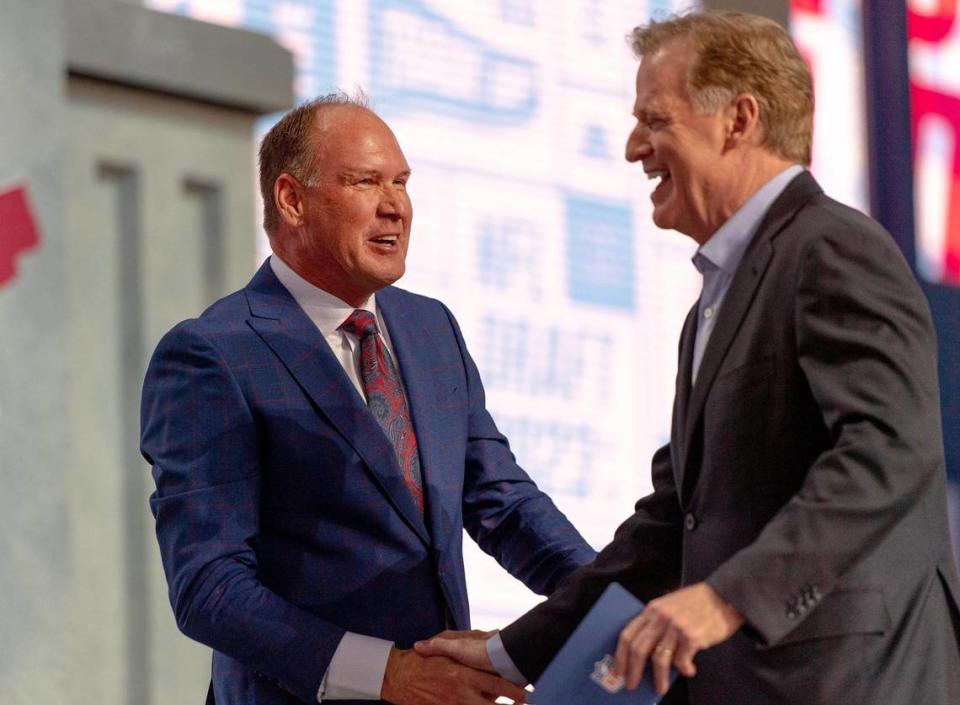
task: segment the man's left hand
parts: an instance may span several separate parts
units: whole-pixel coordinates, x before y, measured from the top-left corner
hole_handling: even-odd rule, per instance
[[[730,638],[744,622],[744,618],[733,606],[726,602],[706,583],[701,582],[681,589],[649,602],[641,615],[631,621],[621,632],[616,649],[614,672],[625,677],[626,688],[635,689],[639,684],[648,660],[651,664],[656,690],[662,694],[666,693],[670,684],[669,677],[671,666],[688,678],[697,674],[693,659],[698,652]]]

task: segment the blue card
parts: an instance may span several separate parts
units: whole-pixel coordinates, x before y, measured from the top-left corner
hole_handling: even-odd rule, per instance
[[[613,657],[618,636],[628,622],[642,612],[645,605],[617,583],[612,582],[576,628],[541,676],[528,700],[535,705],[654,705],[662,698],[655,690],[648,662],[639,688],[631,691],[624,688],[622,679],[612,676]]]

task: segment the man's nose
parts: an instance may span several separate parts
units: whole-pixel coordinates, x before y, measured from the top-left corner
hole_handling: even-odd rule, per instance
[[[378,209],[378,214],[384,217],[395,218],[402,218],[407,209],[407,200],[403,192],[401,192],[397,186],[391,184],[383,187]]]
[[[625,148],[625,159],[632,163],[640,161],[649,156],[652,151],[647,136],[647,132],[645,128],[639,125],[631,131],[628,137]]]

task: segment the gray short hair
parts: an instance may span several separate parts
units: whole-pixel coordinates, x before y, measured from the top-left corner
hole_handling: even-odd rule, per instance
[[[269,234],[279,225],[279,214],[273,199],[273,188],[278,177],[283,173],[287,173],[309,186],[315,173],[314,151],[311,147],[311,131],[318,113],[324,110],[337,107],[354,107],[372,112],[371,101],[361,89],[354,96],[340,91],[317,97],[301,104],[284,115],[264,136],[259,149],[259,182],[264,205],[263,227]]]

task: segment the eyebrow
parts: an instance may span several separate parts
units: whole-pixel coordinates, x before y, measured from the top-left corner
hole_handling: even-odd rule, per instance
[[[649,121],[651,118],[656,119],[665,119],[667,116],[664,111],[653,109],[641,109],[633,111],[633,116],[638,120],[645,123]]]
[[[341,170],[341,176],[355,177],[362,176],[375,176],[380,177],[384,173],[376,169],[359,169],[345,168]],[[412,173],[412,169],[407,169],[396,175],[399,177],[410,177]]]

